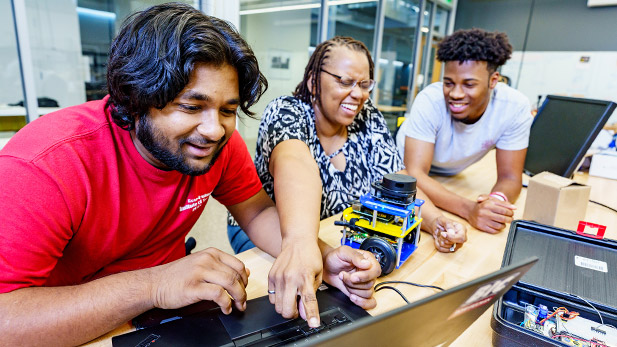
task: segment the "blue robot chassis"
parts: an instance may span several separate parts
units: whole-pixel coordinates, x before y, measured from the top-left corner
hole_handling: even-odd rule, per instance
[[[416,190],[416,179],[410,176],[398,174],[384,175],[384,180],[373,183],[371,192],[361,196],[359,200],[353,201],[350,207],[344,210],[340,221],[334,223],[343,226],[341,244],[349,246],[353,248],[367,250],[374,254],[382,269],[382,276],[386,275],[402,265],[417,248],[419,243],[421,222],[420,211],[424,201],[415,198]]]

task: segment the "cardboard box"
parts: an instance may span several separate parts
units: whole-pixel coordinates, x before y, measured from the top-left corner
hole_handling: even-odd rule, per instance
[[[607,152],[601,152],[593,155],[589,171],[589,175],[607,178],[612,179],[617,179],[617,151],[613,151]]]
[[[584,220],[590,193],[590,187],[585,185],[578,184],[571,180],[548,172],[543,172],[532,177],[529,181],[523,219],[532,220],[541,223],[571,230],[576,230],[579,221]]]

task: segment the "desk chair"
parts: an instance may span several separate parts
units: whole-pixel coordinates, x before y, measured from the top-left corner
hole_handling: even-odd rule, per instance
[[[508,76],[504,75],[500,75],[498,81],[507,84],[509,86],[511,86],[511,80]]]
[[[196,241],[194,237],[190,237],[186,240],[185,244],[185,248],[186,254],[187,255],[191,254],[192,250],[196,247]]]

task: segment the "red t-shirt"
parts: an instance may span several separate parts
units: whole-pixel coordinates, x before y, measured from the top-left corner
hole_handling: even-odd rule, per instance
[[[185,255],[184,238],[197,220],[211,195],[224,205],[232,205],[250,198],[262,188],[246,146],[235,131],[208,173],[200,176],[188,176],[175,171],[163,171],[149,164],[136,150],[128,132],[114,124],[104,106],[107,98],[64,109],[44,116],[20,130],[0,152],[0,293],[31,286],[55,286],[79,284],[114,273],[150,267],[176,260]]]

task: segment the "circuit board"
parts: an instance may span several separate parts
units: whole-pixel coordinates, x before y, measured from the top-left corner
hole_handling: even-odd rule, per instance
[[[617,329],[611,325],[605,324],[581,317],[578,312],[571,311],[564,307],[556,307],[551,311],[544,305],[535,306],[528,303],[525,309],[525,317],[524,321],[520,323],[520,326],[537,334],[543,335],[551,339],[558,341],[567,346],[586,347],[617,347]]]

